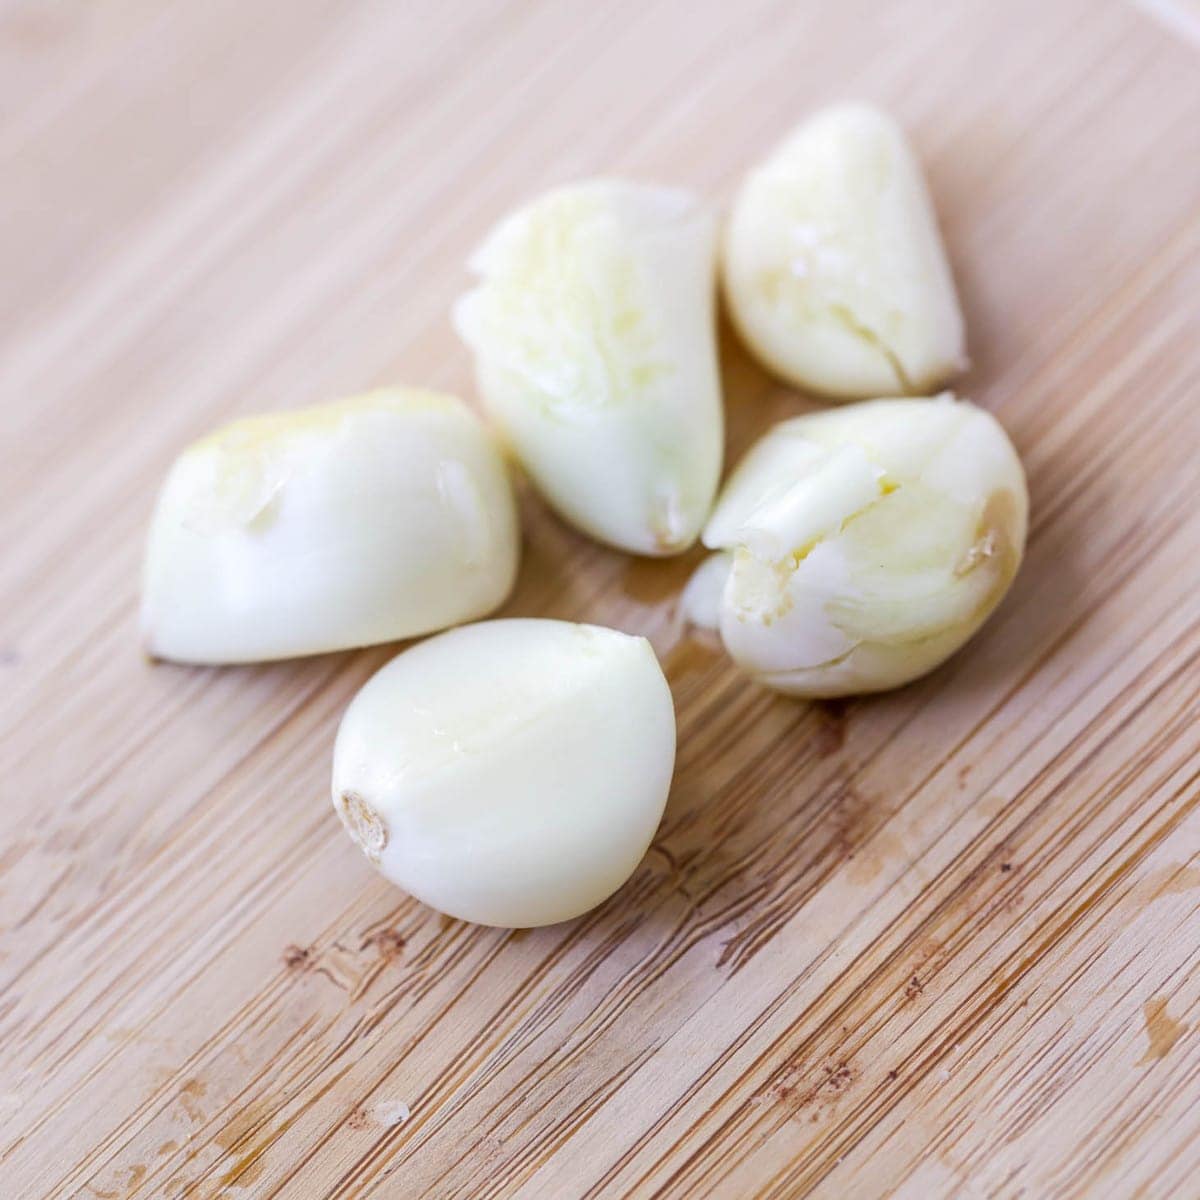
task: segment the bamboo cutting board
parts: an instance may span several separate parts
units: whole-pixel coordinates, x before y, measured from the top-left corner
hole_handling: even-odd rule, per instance
[[[702,0],[338,3],[331,0],[0,0],[0,789],[0,1195],[7,1197],[799,1197],[1200,1197],[1200,514],[1200,55],[1185,0],[1148,11],[1114,0],[830,4]],[[681,734],[677,774],[661,834],[629,885],[589,917],[525,934],[474,928],[428,912],[376,877],[337,826],[326,788],[333,733],[347,700],[396,647],[252,669],[149,667],[137,653],[136,588],[143,531],[158,482],[181,444],[231,416],[404,381],[470,393],[469,365],[446,320],[468,250],[500,212],[551,183],[604,172],[674,182],[727,201],[741,172],[811,106],[847,96],[881,101],[903,120],[927,166],[964,301],[974,366],[959,389],[1000,415],[1028,464],[1034,512],[1029,556],[1011,597],[970,648],[916,687],[853,704],[804,705],[760,691],[682,631],[673,600],[697,559],[638,563],[574,536],[527,495],[524,571],[506,613],[587,619],[650,635],[672,682]],[[731,456],[805,400],[768,378],[722,331]]]

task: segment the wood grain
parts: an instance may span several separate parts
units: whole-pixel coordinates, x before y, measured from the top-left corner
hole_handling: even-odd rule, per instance
[[[883,1197],[1158,1197],[1196,1195],[1200,1158],[1200,544],[1196,462],[1200,436],[1200,63],[1195,45],[1140,7],[1102,0],[925,3],[443,2],[0,0],[0,1194],[15,1197]],[[726,201],[741,172],[808,108],[843,95],[879,100],[904,120],[927,166],[967,311],[974,367],[960,389],[999,414],[1026,459],[1035,507],[1028,559],[1011,597],[972,647],[921,684],[871,701],[806,706],[759,691],[681,629],[673,599],[697,558],[639,563],[584,542],[525,496],[526,561],[509,613],[583,618],[649,634],[671,677],[681,729],[678,773],[660,836],[629,885],[594,914],[526,934],[473,928],[432,914],[377,879],[338,828],[326,795],[331,739],[345,702],[396,647],[257,668],[151,668],[137,655],[136,594],[141,538],[157,483],[180,444],[227,417],[400,380],[470,392],[469,366],[446,321],[471,245],[504,208],[552,182],[603,172],[676,182]],[[766,376],[721,332],[731,454],[804,401]]]

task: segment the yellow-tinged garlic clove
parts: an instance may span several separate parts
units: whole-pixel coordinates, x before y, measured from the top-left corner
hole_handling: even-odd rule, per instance
[[[964,325],[922,171],[900,128],[887,114],[857,103],[824,109],[799,126],[745,181],[733,205],[722,257],[723,283],[732,316],[749,347],[774,370],[793,383],[835,397],[853,398],[927,392],[965,366]]]
[[[597,905],[623,884],[641,860],[661,819],[673,771],[676,731],[671,694],[649,642],[610,629],[551,620],[513,619],[478,623],[445,633],[405,651],[373,676],[352,701],[337,732],[332,781],[333,804],[356,843],[387,878],[432,907],[464,920],[505,927],[539,926],[569,919]]]
[[[157,658],[204,663],[247,662],[318,653],[415,636],[485,615],[503,602],[514,583],[519,554],[519,527],[510,481],[498,448],[479,419],[453,396],[393,388],[314,408],[253,417],[232,423],[186,449],[173,465],[159,497],[148,540],[143,579],[142,624],[147,652]]]
[[[729,479],[705,530],[704,544],[722,553],[704,563],[685,595],[692,621],[718,626],[725,648],[739,665],[776,690],[815,698],[881,690],[909,682],[935,667],[970,638],[1000,601],[1020,566],[1026,534],[1028,500],[1023,470],[1010,441],[993,417],[973,405],[944,398],[877,400],[791,419],[776,426],[753,447]]]
[[[696,540],[716,492],[723,450],[723,421],[714,329],[716,230],[714,215],[686,191],[614,181],[595,181],[554,190],[500,222],[470,262],[480,281],[455,307],[455,325],[474,355],[479,386],[487,410],[542,493],[561,516],[599,540],[635,553],[660,556],[683,551]]]

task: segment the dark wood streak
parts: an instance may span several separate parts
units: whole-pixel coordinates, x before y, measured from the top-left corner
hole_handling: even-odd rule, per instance
[[[1190,658],[1176,668],[1168,680],[1141,702],[1139,711],[1145,711],[1171,679],[1185,677],[1195,658]],[[927,936],[927,930],[920,928],[912,933],[897,952],[897,956],[907,957],[911,953],[912,945]],[[830,1016],[822,1026],[817,1027],[810,1036],[806,1045],[810,1045],[820,1033],[831,1031],[838,1021],[845,1019],[844,1015],[835,1014]],[[876,992],[879,973],[888,966],[895,966],[894,959],[881,964],[874,979],[869,980],[862,985],[862,993],[870,995]],[[1095,733],[1102,729],[1108,707],[1096,716],[1089,726],[1089,731]],[[1170,650],[1163,653],[1155,666],[1161,667],[1165,661],[1177,661],[1177,651]],[[1089,757],[1089,761],[1094,758],[1103,750],[1103,740],[1097,739]],[[1077,769],[1058,785],[1058,790],[1070,785]],[[961,899],[963,884],[947,903]],[[1044,768],[1039,778],[1047,777],[1054,763]],[[1143,673],[1143,677],[1150,674],[1154,667],[1147,667]],[[762,1057],[768,1059],[773,1051],[766,1051]],[[1050,803],[1055,793],[1051,794],[1044,803]],[[783,1001],[782,997],[773,1007],[778,1008]],[[747,1031],[747,1036],[755,1030],[752,1025]],[[727,1130],[728,1137],[734,1137],[732,1130]],[[1070,752],[1069,746],[1059,758]],[[726,1103],[733,1098],[729,1095],[725,1096]],[[1036,780],[1030,785],[1031,789],[1037,785]],[[1034,813],[1026,820],[1034,820]],[[906,1076],[912,1072],[906,1068]],[[720,1104],[719,1100],[714,1103],[714,1107]],[[936,880],[926,887],[934,886]],[[946,870],[954,870],[953,865]],[[1185,720],[1183,727],[1188,728]]]
[[[1172,821],[1162,826],[1152,841],[1147,842],[1141,851],[1130,856],[1081,903],[1055,925],[1053,934],[1045,938],[1035,950],[1023,956],[1015,969],[1004,975],[991,986],[981,986],[976,992],[978,998],[966,1017],[955,1026],[940,1035],[938,1045],[921,1060],[905,1063],[903,1073],[907,1079],[927,1075],[940,1057],[946,1045],[961,1041],[988,1016],[993,1006],[1006,997],[1017,981],[1023,977],[1052,950],[1095,905],[1097,899],[1136,865],[1191,812],[1192,808],[1182,808],[1175,815]],[[821,1150],[821,1159],[827,1166],[835,1157],[849,1152],[852,1147],[851,1141],[824,1143]],[[799,1176],[803,1162],[793,1166],[788,1178],[788,1188],[814,1186],[823,1175]],[[836,1020],[846,1020],[850,1014],[841,1011],[826,1022],[827,1026]],[[874,989],[869,987],[863,990],[870,995]],[[805,1045],[814,1040],[811,1034]]]

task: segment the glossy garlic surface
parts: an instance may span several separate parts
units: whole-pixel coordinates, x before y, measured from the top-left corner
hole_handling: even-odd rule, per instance
[[[512,488],[498,447],[478,418],[455,397],[394,388],[308,409],[275,413],[236,421],[190,446],[175,462],[160,493],[146,548],[141,618],[146,651],[154,657],[201,663],[246,662],[304,655],[411,637],[485,615],[504,601],[514,582],[519,556],[519,530]]]
[[[886,113],[862,104],[846,104],[822,110],[800,125],[764,162],[749,173],[734,202],[724,241],[722,260],[723,285],[733,319],[751,350],[781,376],[797,385],[836,398],[927,393],[965,366],[964,326],[953,282],[922,171],[901,129]]]
[[[485,406],[540,491],[561,516],[598,540],[637,554],[662,555],[683,551],[696,540],[716,492],[723,450],[723,419],[715,340],[716,226],[712,212],[687,191],[616,181],[594,181],[553,190],[500,222],[470,262],[480,281],[455,307],[455,326],[475,357],[477,379]]]
[[[705,531],[704,543],[719,553],[699,569],[685,594],[685,609],[697,624],[715,624],[730,657],[767,686],[795,695],[818,697],[884,690],[911,681],[937,666],[971,637],[999,603],[1016,574],[1024,550],[1028,504],[1024,473],[1010,441],[992,416],[972,404],[943,399],[883,399],[807,415],[780,423],[753,446],[728,481]]]
[[[669,689],[649,642],[614,630],[553,620],[514,619],[483,622],[449,631],[407,650],[373,676],[350,704],[336,736],[332,786],[333,804],[357,845],[387,878],[432,907],[463,920],[505,927],[539,926],[569,919],[597,905],[623,884],[641,860],[661,819],[671,780],[675,753],[674,711]]]

